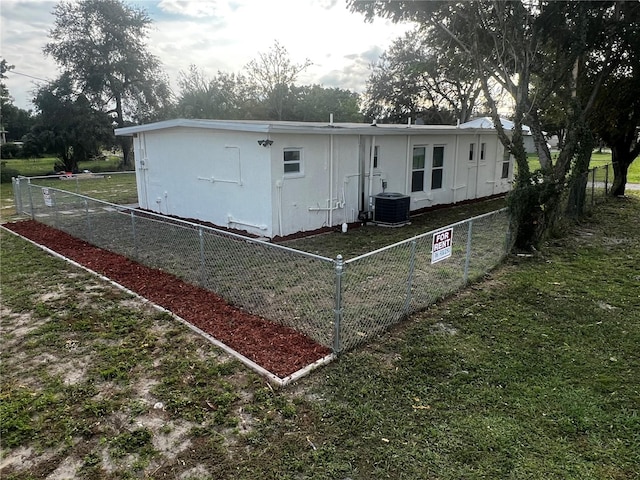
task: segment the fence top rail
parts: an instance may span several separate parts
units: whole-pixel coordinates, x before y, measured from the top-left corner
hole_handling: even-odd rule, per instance
[[[45,188],[104,205],[122,212],[135,212],[155,221],[166,223],[170,223],[183,228],[200,229],[223,236],[252,243],[314,259],[324,262],[335,264],[335,260],[327,257],[269,242],[258,238],[254,238],[235,233],[222,230],[209,226],[163,215],[133,207],[115,204],[77,193],[52,187],[45,187],[38,185],[29,184],[29,186],[41,189]],[[455,227],[473,221],[488,217],[507,210],[507,207],[486,213],[435,229],[358,256],[345,260],[344,264],[352,263],[397,247],[428,236],[446,229]],[[55,178],[57,177],[29,177],[19,176],[18,179],[47,178]]]
[[[100,172],[75,173],[73,174],[59,173],[47,175],[27,176],[23,175],[19,175],[16,177],[11,177],[17,180],[48,179],[57,179],[90,178],[86,176],[93,176],[96,178],[109,175],[123,175],[127,174],[134,175],[137,173],[133,170],[131,171]]]
[[[465,219],[458,222],[437,228],[425,233],[420,234],[405,240],[394,243],[381,248],[349,259],[344,262],[346,264],[352,263],[363,259],[403,245],[437,233],[446,229],[453,228],[460,225],[474,221],[506,211],[506,206],[504,208]]]
[[[191,222],[181,219],[164,216],[156,213],[128,206],[116,204],[86,196],[81,194],[60,189],[53,187],[45,187],[38,185],[29,184],[30,187],[42,189],[46,188],[50,190],[100,204],[112,208],[121,212],[133,212],[152,220],[164,223],[169,223],[183,228],[196,229],[202,229],[203,231],[212,232],[219,235],[251,243],[258,244],[274,249],[288,252],[329,263],[334,263],[334,260],[326,257],[311,253],[272,243],[267,241],[217,229],[209,226]]]

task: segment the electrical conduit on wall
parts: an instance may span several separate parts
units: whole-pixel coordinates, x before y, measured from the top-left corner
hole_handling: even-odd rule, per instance
[[[278,232],[281,237],[284,236],[282,224],[282,191],[284,180],[284,178],[277,180],[275,184],[276,188],[277,216],[278,214]]]
[[[370,159],[369,172],[369,189],[368,193],[369,199],[369,212],[373,211],[373,195],[372,191],[373,187],[374,162],[374,156],[376,139],[375,134],[372,138],[372,142],[370,146],[370,156],[369,161]]]
[[[331,208],[333,201],[333,175],[334,153],[334,137],[333,133],[330,137],[330,160],[329,183],[329,205]],[[328,225],[329,227],[333,226],[333,210],[334,209],[330,208],[328,212]],[[333,124],[333,114],[330,114],[330,123]]]

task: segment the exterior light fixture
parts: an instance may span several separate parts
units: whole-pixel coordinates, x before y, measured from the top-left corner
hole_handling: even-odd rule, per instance
[[[267,147],[271,146],[273,144],[273,140],[267,139],[263,139],[265,140],[258,140],[257,142],[260,146]]]

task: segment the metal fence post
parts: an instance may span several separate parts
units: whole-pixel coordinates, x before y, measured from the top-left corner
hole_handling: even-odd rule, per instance
[[[203,228],[200,226],[198,230],[200,250],[200,258],[201,280],[201,286],[206,288],[206,270],[204,248],[204,241]]]
[[[404,308],[405,314],[409,314],[410,305],[411,301],[412,285],[415,267],[415,260],[416,246],[417,242],[414,238],[411,243],[411,253],[409,267],[409,272],[407,282],[407,290],[405,303]]]
[[[31,219],[35,221],[35,213],[33,199],[32,194],[32,190],[30,180],[29,178],[27,181],[27,186],[29,195],[30,207]]]
[[[472,232],[473,220],[469,220],[468,225],[468,233],[466,250],[466,254],[464,272],[463,278],[465,285],[468,281],[468,277],[470,260],[471,255],[472,237]]]
[[[508,255],[510,251],[511,245],[511,224],[509,216],[507,219],[508,223],[505,238],[505,255]]]
[[[84,199],[85,210],[86,218],[86,223],[87,232],[86,234],[87,240],[90,244],[92,242],[92,238],[91,225],[89,211],[88,204],[88,200]]]
[[[336,354],[340,353],[342,347],[341,342],[341,328],[343,311],[342,313],[342,278],[344,271],[343,255],[337,255],[335,263],[335,297],[334,320],[333,352]]]
[[[608,189],[609,170],[609,164],[606,164],[605,167],[605,196],[607,195],[609,190]]]
[[[14,177],[12,177],[12,184],[14,196],[15,206],[16,210],[16,214],[20,214],[22,210],[21,205],[20,187],[19,184],[18,180]]]
[[[137,242],[136,227],[134,211],[132,210],[131,209],[130,214],[132,226],[133,248],[133,258],[137,260],[138,258],[138,251]]]
[[[54,210],[54,224],[56,229],[60,229],[58,208],[56,191],[55,190],[51,190],[51,194],[52,202]]]
[[[595,167],[591,170],[592,174],[591,190],[592,200],[592,206],[595,205],[595,187],[596,173],[597,167]]]

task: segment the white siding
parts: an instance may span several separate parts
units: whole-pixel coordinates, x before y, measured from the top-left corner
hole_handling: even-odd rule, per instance
[[[356,221],[358,213],[358,139],[356,135],[341,136],[321,135],[306,135],[280,134],[271,136],[275,143],[270,147],[271,157],[271,177],[274,235],[283,236],[302,231],[310,231],[325,227]],[[301,150],[301,173],[284,174],[284,150],[297,148]]]
[[[136,143],[136,165],[138,172],[140,206],[159,213],[211,222],[220,226],[242,229],[258,235],[272,236],[269,156],[268,149],[257,144],[256,134],[236,132],[219,132],[201,129],[174,128],[139,134]],[[146,143],[146,158],[141,149]],[[145,165],[140,162],[144,157]]]
[[[284,236],[357,221],[361,210],[369,210],[369,197],[385,191],[411,195],[411,211],[509,192],[513,171],[512,161],[507,179],[501,179],[504,150],[493,130],[451,129],[439,132],[414,131],[409,134],[390,134],[382,128],[370,134],[353,133],[340,130],[340,134],[299,132],[265,134],[259,132],[174,126],[155,130],[139,131],[134,142],[140,208],[188,219],[197,219],[267,237]],[[419,146],[426,150],[423,189],[412,193],[413,148]],[[443,147],[442,188],[432,188],[433,147]],[[370,176],[370,154],[373,145],[378,146],[377,165]],[[469,149],[471,143],[475,144],[473,161],[469,159]],[[258,140],[272,140],[269,146],[258,145]],[[284,161],[284,151],[294,152],[287,154],[287,174]],[[484,143],[484,158],[480,157]]]

